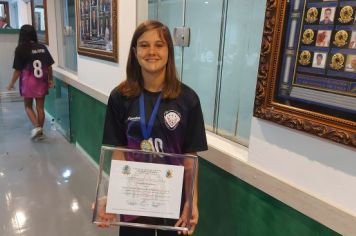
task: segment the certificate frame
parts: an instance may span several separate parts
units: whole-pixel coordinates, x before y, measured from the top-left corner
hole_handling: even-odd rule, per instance
[[[336,46],[336,31],[343,30],[347,31],[350,37],[356,30],[356,1],[323,0],[267,0],[257,79],[254,112],[255,117],[271,121],[290,128],[302,131],[351,147],[356,148],[356,113],[354,108],[347,106],[356,104],[356,74],[346,70],[346,65],[337,70],[333,55],[340,53],[346,55],[356,55],[356,50],[348,47],[349,40],[343,46]],[[300,64],[305,58],[300,54],[304,51],[316,52],[319,50],[327,55],[325,61],[324,69],[313,68],[312,60],[305,68]],[[319,19],[323,14],[323,8],[335,7],[333,14],[335,23],[321,26],[321,19],[313,23],[305,23],[313,14],[308,10],[313,7],[319,11]],[[304,33],[309,27],[317,36],[318,30],[327,30],[332,27],[329,45],[317,45],[316,42],[307,45],[310,34]],[[340,19],[342,8],[350,3],[353,10],[352,21],[346,23],[336,22]],[[303,74],[305,84],[298,82],[299,74]],[[320,86],[321,82],[314,78],[324,79],[325,87]],[[332,99],[340,99],[339,105],[335,105]],[[350,76],[343,80],[343,76]],[[309,55],[309,59],[314,58]],[[345,61],[349,60],[345,56]]]
[[[95,198],[95,204],[92,222],[97,225],[106,224],[113,226],[126,226],[130,227],[154,229],[178,231],[188,231],[191,227],[190,221],[192,218],[192,208],[197,169],[198,165],[198,157],[190,154],[177,154],[153,152],[131,149],[102,146],[101,149],[98,179]],[[185,214],[186,222],[186,226],[175,226],[175,223],[182,218],[183,210]],[[102,218],[103,213],[113,215],[109,222]],[[152,181],[158,176],[158,181]],[[146,190],[142,186],[149,186]],[[144,173],[143,178],[139,177]]]
[[[118,62],[118,14],[118,1],[112,0],[76,0],[76,7],[77,37],[77,48],[78,54],[110,61]]]

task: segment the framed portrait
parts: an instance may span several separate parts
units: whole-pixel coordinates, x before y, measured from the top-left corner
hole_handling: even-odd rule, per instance
[[[5,19],[6,21],[9,26],[11,26],[9,11],[9,3],[4,1],[0,1],[0,17],[6,18]]]
[[[326,53],[322,52],[320,52],[316,51],[314,54],[313,62],[312,63],[312,67],[324,69],[325,67],[326,55],[327,57]]]
[[[254,116],[340,143],[351,147],[356,148],[356,44],[356,0],[345,1],[341,0],[267,0],[266,11],[258,72],[254,112]]]
[[[352,31],[352,35],[350,40],[349,47],[351,49],[356,49],[356,30],[354,31]]]
[[[47,11],[47,1],[45,0],[31,0],[31,10],[32,24],[34,27],[37,33],[38,40],[40,43],[49,44],[48,41],[48,32]]]
[[[116,62],[118,61],[117,22],[118,1],[110,0],[76,0],[77,20],[77,49],[79,54]]]
[[[331,35],[332,30],[318,30],[317,33],[316,41],[315,46],[320,47],[329,47]]]
[[[322,7],[321,10],[320,24],[333,24],[334,20],[335,10],[336,9],[335,7],[331,7],[327,6],[328,7]]]
[[[345,66],[345,71],[356,73],[356,54],[354,55],[348,55],[347,58]]]

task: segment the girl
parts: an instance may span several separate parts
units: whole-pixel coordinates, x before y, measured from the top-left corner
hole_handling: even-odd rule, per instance
[[[111,92],[108,102],[103,139],[103,144],[115,146],[126,147],[133,149],[141,149],[159,152],[183,154],[188,153],[195,154],[199,151],[207,150],[207,145],[203,118],[199,98],[193,90],[179,81],[174,60],[173,42],[168,28],[160,22],[154,21],[146,21],[139,25],[133,35],[126,69],[127,79]],[[147,229],[120,227],[120,236],[154,236],[156,231]],[[192,227],[190,231],[179,232],[185,234],[192,234],[198,221],[197,190],[194,195],[193,205]],[[184,204],[181,218],[176,222],[176,226],[186,226],[188,205]],[[156,235],[176,235],[176,232],[158,230]],[[112,215],[108,214],[108,218],[103,217],[104,221],[109,220]]]
[[[34,139],[43,136],[43,127],[45,118],[44,107],[45,97],[48,93],[48,88],[53,87],[52,70],[51,66],[54,62],[52,57],[46,47],[38,43],[36,31],[32,25],[23,25],[20,30],[18,46],[15,50],[15,54],[13,66],[14,72],[11,80],[7,87],[8,90],[12,90],[18,78],[20,78],[19,88],[21,96],[24,97],[25,110],[34,127],[31,132],[31,138]],[[36,102],[36,107],[37,115],[33,110],[32,106],[34,98]]]

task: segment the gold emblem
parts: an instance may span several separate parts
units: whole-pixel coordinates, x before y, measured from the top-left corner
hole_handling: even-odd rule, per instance
[[[353,17],[352,18],[353,12],[354,12],[352,7],[350,6],[344,6],[340,11],[340,17],[338,18],[339,22],[344,23],[350,23],[348,22],[352,21]]]
[[[305,66],[306,65],[310,64],[311,57],[311,53],[309,51],[305,50],[303,51],[302,51],[300,55],[299,62],[300,64]]]
[[[311,44],[314,40],[314,31],[311,29],[306,29],[303,34],[303,38],[302,41],[304,44]]]
[[[345,46],[348,38],[348,34],[347,31],[343,30],[339,30],[335,35],[334,39],[333,44],[339,47]]]
[[[140,144],[140,146],[141,150],[146,151],[153,151],[153,147],[151,143],[147,140],[142,140]]]
[[[313,22],[317,21],[318,17],[318,9],[314,7],[313,7],[309,9],[308,8],[306,19],[305,18],[306,22],[311,23],[315,23]]]
[[[331,61],[330,67],[333,69],[338,70],[342,69],[344,67],[344,63],[345,59],[343,55],[344,54],[339,53],[337,53],[333,55]]]

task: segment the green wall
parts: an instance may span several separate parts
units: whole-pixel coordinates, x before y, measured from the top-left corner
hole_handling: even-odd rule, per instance
[[[340,235],[304,215],[272,197],[259,190],[217,167],[200,158],[199,191],[199,198],[200,220],[195,236],[281,236],[323,236]]]
[[[98,101],[76,89],[70,86],[70,95],[71,99],[70,108],[71,133],[72,141],[77,143],[98,163],[99,161],[100,149],[102,141],[104,122],[106,109],[106,105]]]
[[[21,31],[19,29],[0,29],[0,34],[17,34]]]
[[[199,224],[196,231],[195,236],[325,236],[340,235],[333,231],[259,190],[217,167],[200,158],[199,181],[199,201],[200,217]],[[83,149],[98,163],[100,150],[106,106],[102,103],[74,88],[69,86],[69,103],[71,136],[71,140],[80,144]],[[52,110],[50,106],[51,100],[46,103],[46,108],[49,113]],[[49,97],[49,101],[56,96]]]

